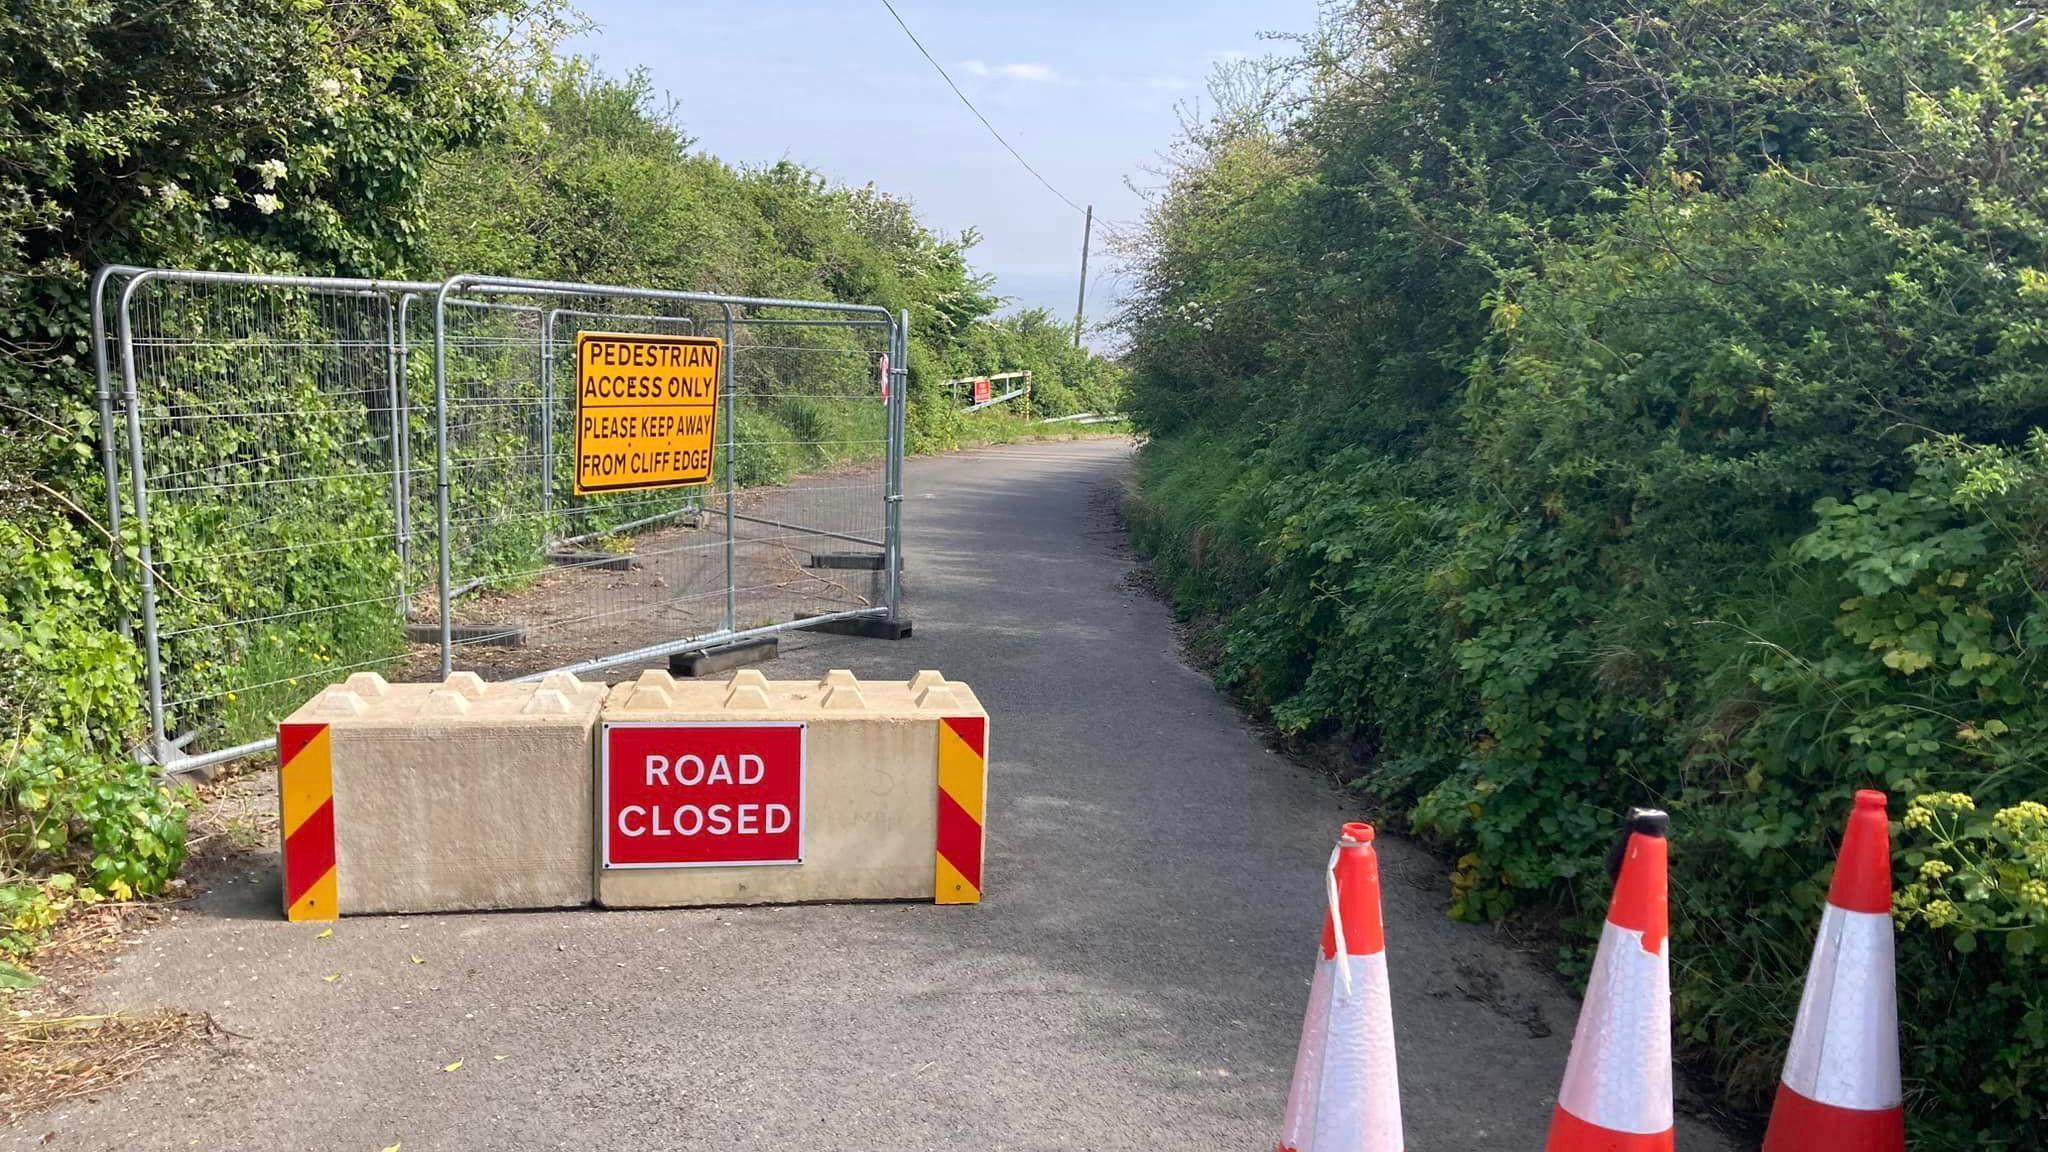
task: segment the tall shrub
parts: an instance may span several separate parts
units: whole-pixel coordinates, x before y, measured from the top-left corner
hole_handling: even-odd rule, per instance
[[[1679,1026],[1738,1102],[1762,1103],[1776,1076],[1840,820],[1857,785],[1894,792],[1909,1030],[1908,1087],[1916,1140],[1926,1147],[2041,1147],[2044,1136],[2032,808],[2048,791],[2026,718],[2044,686],[2031,668],[2038,526],[2023,499],[1985,496],[1994,476],[2017,494],[2048,412],[2048,296],[2039,187],[2048,184],[2048,28],[2017,5],[1702,1],[1617,13],[1591,5],[1335,3],[1297,57],[1269,62],[1261,85],[1226,76],[1215,118],[1196,122],[1137,252],[1139,293],[1127,313],[1133,407],[1152,438],[1131,505],[1137,537],[1220,656],[1219,674],[1290,733],[1342,741],[1359,760],[1357,783],[1451,849],[1450,912],[1476,918],[1558,908],[1568,930],[1594,922],[1606,892],[1598,864],[1620,810],[1650,800],[1673,809]]]

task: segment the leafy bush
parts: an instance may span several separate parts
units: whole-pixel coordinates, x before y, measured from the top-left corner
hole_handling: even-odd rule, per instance
[[[44,871],[51,864],[80,859],[92,887],[104,895],[122,899],[158,893],[183,860],[185,812],[182,800],[157,780],[153,769],[130,761],[102,759],[73,740],[47,736],[21,738],[0,752],[0,787],[5,787],[6,831],[0,834],[0,858],[9,877]]]
[[[71,734],[91,746],[116,747],[131,732],[141,713],[140,680],[142,664],[136,645],[113,626],[122,609],[108,548],[87,538],[76,526],[53,515],[31,519],[26,514],[14,521],[0,520],[0,719],[7,727],[0,735],[21,737],[30,727]]]
[[[0,520],[0,718],[7,726],[0,730],[0,952],[22,954],[74,899],[128,898],[157,893],[174,874],[184,854],[184,802],[156,780],[153,771],[120,755],[120,742],[140,711],[135,685],[141,662],[132,642],[109,626],[111,578],[105,548],[93,548],[67,521],[48,519],[29,527]],[[84,872],[88,882],[82,888],[65,868]]]
[[[1287,732],[1349,744],[1365,789],[1451,849],[1450,911],[1482,919],[1543,905],[1590,929],[1607,897],[1600,861],[1622,809],[1654,801],[1674,811],[1674,996],[1681,1036],[1721,1072],[1731,1100],[1761,1106],[1776,1080],[1841,822],[1856,787],[1882,785],[1898,800],[1960,792],[2000,812],[2048,797],[2041,670],[2042,424],[2048,420],[2048,235],[2035,191],[2048,177],[2048,28],[2020,7],[1697,3],[1619,22],[1595,4],[1416,6],[1367,2],[1334,6],[1298,58],[1227,69],[1150,216],[1127,318],[1131,403],[1149,443],[1130,504],[1134,533],[1233,687]],[[1909,1100],[1916,1147],[2039,1148],[2048,1135],[2040,971],[2023,849],[1966,820],[1937,848],[1960,877],[1962,850],[1988,860],[1977,920],[2010,931],[1965,931],[1957,889],[1912,888],[1936,848],[1902,828],[1900,969]]]
[[[780,484],[789,478],[795,468],[797,449],[793,442],[796,438],[787,427],[773,416],[747,407],[738,413],[737,430],[738,449],[736,466],[732,470],[733,482],[742,487]],[[719,475],[724,475],[724,444],[717,447]]]
[[[102,263],[390,274],[418,255],[421,182],[428,158],[494,123],[505,103],[504,74],[562,30],[555,9],[514,0],[455,0],[424,13],[397,3],[312,6],[275,0],[175,10],[129,0],[15,6],[0,18],[0,122],[12,144],[0,175],[0,489],[0,891],[0,911],[11,925],[0,946],[16,952],[72,901],[155,893],[184,855],[183,805],[125,752],[140,735],[141,659],[119,621],[133,606],[131,589],[113,575],[97,455],[86,288],[89,271]],[[217,558],[223,539],[258,557],[279,539],[342,539],[363,529],[332,507],[283,508],[267,523],[195,502],[155,524],[167,627],[181,631],[166,653],[190,721],[251,735],[271,724],[282,698],[233,700],[223,677],[263,676],[269,650],[223,622],[271,613],[325,581],[345,590],[393,575],[388,559],[266,566]],[[268,381],[231,348],[194,346],[177,352],[230,392],[273,387],[304,415],[304,436],[289,446],[316,463],[332,458],[337,425],[313,375]],[[160,459],[261,467],[234,421],[209,420],[147,441]],[[280,643],[333,650],[389,642],[350,620],[317,635],[295,630]],[[133,569],[140,552],[131,538],[121,543]]]

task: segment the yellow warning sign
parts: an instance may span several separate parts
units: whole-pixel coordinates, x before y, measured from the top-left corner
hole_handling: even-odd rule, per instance
[[[714,437],[723,350],[722,340],[712,337],[579,332],[576,347],[576,473],[574,491],[578,494],[651,489],[709,483],[712,474]]]

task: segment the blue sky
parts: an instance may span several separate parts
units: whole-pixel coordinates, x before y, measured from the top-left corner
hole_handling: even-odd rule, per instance
[[[1015,162],[946,88],[877,0],[787,0],[714,4],[682,0],[582,0],[580,6],[599,27],[570,46],[614,74],[644,66],[655,84],[677,100],[684,127],[705,149],[731,162],[752,165],[790,158],[845,183],[868,183],[913,199],[927,222],[950,234],[974,226],[985,237],[971,257],[1015,303],[1072,314],[1083,220]],[[1124,182],[1153,183],[1145,173],[1176,133],[1175,104],[1196,98],[1214,61],[1275,50],[1259,33],[1306,31],[1314,21],[1315,0],[1127,0],[978,3],[896,0],[897,9],[921,41],[1002,134],[1058,189],[1112,221],[1135,222],[1143,204]],[[1116,290],[1114,269],[1099,247],[1090,267],[1090,317],[1105,316]]]

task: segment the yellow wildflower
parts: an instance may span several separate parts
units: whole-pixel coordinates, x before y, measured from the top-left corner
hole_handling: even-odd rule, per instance
[[[2048,882],[2038,878],[2028,880],[2021,883],[2018,894],[2021,903],[2032,905],[2037,911],[2048,912]]]
[[[2048,806],[2029,799],[2005,808],[1994,815],[1993,822],[2013,835],[2023,835],[2030,831],[2038,829],[2048,829]]]

